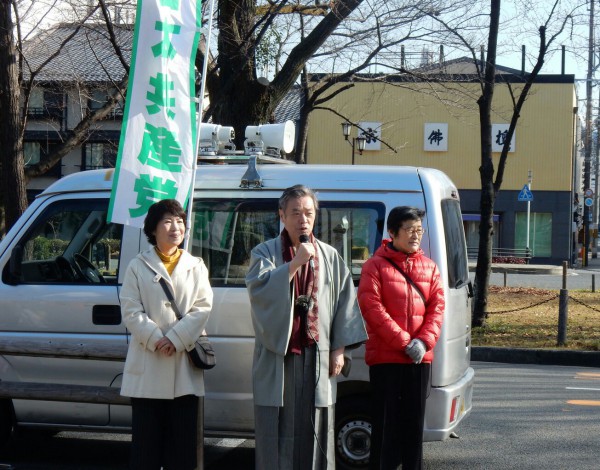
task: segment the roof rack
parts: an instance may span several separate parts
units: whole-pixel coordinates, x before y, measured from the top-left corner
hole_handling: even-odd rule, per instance
[[[258,189],[263,187],[262,178],[258,172],[256,165],[257,160],[259,157],[259,155],[250,155],[247,161],[248,167],[241,179],[240,188],[247,189],[252,189],[250,188]],[[267,158],[273,163],[281,163],[285,162],[292,163],[296,163],[288,161],[271,157],[260,156],[263,158]]]
[[[247,164],[252,159],[259,163],[290,164],[295,164],[295,162],[290,160],[286,160],[282,158],[265,155],[260,153],[252,154],[244,154],[243,152],[238,154],[220,155],[198,155],[198,164]]]

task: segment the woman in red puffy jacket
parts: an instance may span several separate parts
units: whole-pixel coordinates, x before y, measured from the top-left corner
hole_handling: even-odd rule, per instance
[[[369,338],[366,344],[366,362],[369,366],[372,400],[373,423],[370,458],[370,468],[380,470],[397,469],[401,463],[403,470],[422,468],[422,444],[426,398],[429,390],[434,347],[440,335],[445,303],[443,289],[438,268],[432,260],[426,257],[420,247],[421,240],[424,230],[422,223],[425,212],[414,207],[402,206],[392,209],[388,217],[387,228],[391,239],[386,239],[371,259],[364,264],[358,291],[358,300],[367,328]]]

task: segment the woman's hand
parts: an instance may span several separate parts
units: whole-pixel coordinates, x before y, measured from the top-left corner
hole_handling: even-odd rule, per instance
[[[175,346],[173,344],[168,337],[165,336],[158,341],[157,341],[155,345],[156,351],[166,356],[170,356],[174,354],[176,350]]]

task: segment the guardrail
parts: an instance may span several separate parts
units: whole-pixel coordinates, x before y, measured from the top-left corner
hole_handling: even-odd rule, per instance
[[[4,381],[0,380],[0,398],[88,403],[101,404],[130,405],[130,397],[120,396],[120,389],[116,387],[100,386],[91,386],[66,384]],[[66,358],[86,360],[125,361],[127,346],[118,346],[98,348],[91,345],[53,341],[42,345],[38,342],[11,339],[10,342],[0,340],[0,355],[11,356],[23,356],[57,358]],[[202,470],[204,466],[204,446],[203,397],[200,397],[198,420],[197,441],[197,458],[198,464],[196,470]]]
[[[514,262],[517,260],[527,264],[533,258],[531,249],[527,248],[500,248],[492,247],[492,256],[493,262],[500,263],[509,263]],[[478,255],[478,247],[467,247],[468,259],[476,259]]]

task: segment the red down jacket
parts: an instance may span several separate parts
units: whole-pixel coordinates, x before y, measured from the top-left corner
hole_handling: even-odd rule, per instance
[[[388,238],[371,258],[363,265],[358,292],[358,300],[367,328],[369,338],[366,344],[366,363],[370,365],[386,363],[412,363],[411,358],[403,351],[414,337],[424,342],[427,350],[422,362],[428,363],[433,361],[433,349],[439,337],[443,319],[445,303],[443,289],[438,268],[432,260],[426,257],[421,249],[414,253],[407,254],[388,247]],[[427,301],[425,306],[420,295],[387,259],[392,259],[419,286]]]

